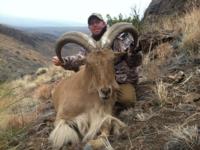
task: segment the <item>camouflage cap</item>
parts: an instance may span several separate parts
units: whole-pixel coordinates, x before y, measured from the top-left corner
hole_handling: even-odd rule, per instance
[[[88,24],[90,24],[91,19],[94,18],[98,18],[100,20],[104,21],[104,20],[101,14],[97,13],[92,13],[88,18]]]

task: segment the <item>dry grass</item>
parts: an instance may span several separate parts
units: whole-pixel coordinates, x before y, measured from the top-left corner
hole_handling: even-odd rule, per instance
[[[164,73],[162,67],[160,67],[166,65],[169,60],[170,62],[170,57],[171,57],[173,53],[173,49],[169,43],[165,43],[160,45],[154,50],[155,51],[149,53],[145,55],[144,55],[143,59],[142,70],[143,77],[147,80],[153,81],[157,80],[161,77],[162,77]]]
[[[15,128],[18,129],[22,128],[31,123],[38,118],[38,114],[37,111],[35,111],[33,112],[23,113],[23,112],[16,114],[4,115],[5,119],[5,122],[3,122],[7,125],[5,126],[3,127],[7,129],[11,129]]]
[[[151,61],[150,55],[148,54],[143,57],[142,72],[143,79],[145,80],[156,81],[154,80],[158,78],[160,74],[160,70],[158,66],[155,62],[156,61]]]
[[[7,127],[18,128],[26,125],[34,121],[37,117],[38,111],[38,107],[44,102],[40,100],[43,99],[49,99],[51,94],[51,87],[53,86],[52,82],[53,83],[61,78],[65,78],[69,77],[72,73],[73,72],[66,71],[63,69],[58,67],[50,66],[49,68],[45,68],[39,69],[35,75],[27,75],[20,79],[12,81],[12,82],[1,85],[0,96],[0,119],[1,117],[0,126],[0,130]]]
[[[180,19],[180,24],[179,24],[181,29],[182,29],[183,34],[183,38],[182,43],[181,45],[183,49],[187,50],[191,55],[200,54],[200,21],[200,9],[196,8],[193,8],[192,11],[187,13],[184,17]]]
[[[149,24],[145,26],[145,31],[143,32],[147,32],[150,31],[150,32],[154,31],[171,30],[179,32],[177,33],[182,33],[182,40],[180,44],[181,49],[185,50],[190,56],[194,56],[195,57],[198,53],[198,57],[200,53],[200,9],[194,6],[193,8],[182,16],[176,16],[164,17],[160,18],[157,22],[150,24]]]
[[[156,48],[153,53],[155,53],[153,54],[157,56],[155,56],[157,59],[159,64],[161,65],[166,64],[166,63],[170,58],[172,55],[174,49],[172,48],[171,44],[167,43],[162,43],[164,44],[161,44],[157,47]]]
[[[180,20],[176,18],[179,18],[175,16],[171,17],[173,16],[168,16],[164,17],[164,16],[161,18],[156,22],[150,23],[152,24],[144,25],[144,29],[146,29],[142,32],[150,32],[155,31],[170,30],[179,31],[180,29],[181,28],[177,28],[177,25],[179,21]]]
[[[162,19],[159,23],[154,24],[146,30],[151,31],[159,30],[157,31],[166,30],[176,30],[182,33],[181,41],[176,41],[178,45],[178,50],[173,49],[168,45],[162,44],[152,51],[154,57],[155,55],[158,60],[157,60],[149,54],[145,57],[143,66],[146,67],[143,69],[146,69],[144,74],[148,74],[147,77],[149,80],[155,79],[156,83],[155,92],[157,95],[161,106],[165,106],[167,104],[174,104],[176,100],[179,103],[178,99],[186,103],[186,100],[193,104],[195,98],[193,93],[190,102],[188,98],[182,99],[183,95],[188,95],[191,88],[196,89],[193,91],[200,91],[195,87],[199,82],[199,71],[196,71],[196,75],[194,72],[186,72],[184,69],[184,74],[178,74],[183,72],[182,71],[172,70],[175,75],[173,80],[169,85],[164,79],[164,81],[160,78],[163,74],[163,70],[158,66],[162,66],[166,70],[166,65],[171,58],[172,57],[174,65],[173,67],[179,67],[185,69],[185,68],[193,58],[200,58],[200,9],[194,8],[192,10],[181,17],[173,19],[167,18]],[[199,130],[197,125],[195,125],[199,119],[199,113],[194,113],[194,114],[185,119],[183,123],[174,127],[166,127],[171,134],[172,142],[176,143],[177,141],[185,145],[186,149],[193,149],[197,147],[199,150]],[[147,117],[143,113],[136,116],[141,120],[146,120]],[[199,99],[199,95],[197,95],[197,100]],[[198,66],[196,70],[200,70]],[[176,105],[169,105],[173,107]],[[192,70],[192,65],[191,67],[190,71]],[[181,76],[180,80],[178,76]],[[188,106],[192,107],[191,104]],[[184,65],[183,67],[180,65]],[[198,77],[196,76],[198,73]],[[181,75],[185,75],[184,77]],[[195,106],[195,108],[199,106]],[[150,70],[153,69],[154,71]],[[190,83],[195,82],[192,84]],[[172,52],[175,51],[175,53]]]
[[[144,122],[142,121],[147,121],[153,117],[159,115],[151,111],[148,113],[138,113],[136,116],[136,117],[138,120]]]
[[[193,149],[194,146],[198,146],[200,144],[199,141],[198,127],[196,125],[192,126],[187,126],[185,127],[178,125],[172,128],[166,127],[171,133],[171,137],[173,138],[173,141],[181,141],[181,143],[182,143],[188,147],[192,149]]]
[[[39,99],[44,100],[48,100],[51,96],[51,90],[53,85],[47,84],[43,84],[39,86],[35,91],[33,95],[33,97]]]
[[[168,89],[166,88],[168,88],[166,84],[161,80],[162,81],[157,81],[156,84],[155,93],[157,94],[158,98],[159,101],[161,106],[165,105],[166,104],[171,103],[170,100],[168,93]]]
[[[34,99],[30,98],[25,98],[25,97],[21,99],[14,100],[14,102],[11,101],[7,102],[6,107],[4,107],[1,109],[0,116],[1,120],[0,125],[0,130],[5,130],[9,128],[19,128],[24,127],[35,120],[37,118],[36,115],[38,113],[37,109],[39,106],[39,102]]]

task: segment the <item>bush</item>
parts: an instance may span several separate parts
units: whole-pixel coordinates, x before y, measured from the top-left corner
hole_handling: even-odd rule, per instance
[[[124,16],[120,13],[117,17],[112,17],[108,14],[106,15],[107,19],[107,23],[110,27],[111,26],[116,23],[121,22],[127,22],[131,23],[135,26],[138,31],[141,31],[142,29],[142,25],[141,21],[139,17],[139,12],[135,9],[137,8],[131,8],[131,12],[130,16],[126,17],[128,16]]]

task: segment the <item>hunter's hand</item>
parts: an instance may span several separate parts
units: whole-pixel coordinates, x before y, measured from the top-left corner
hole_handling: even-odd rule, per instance
[[[52,63],[57,66],[61,66],[62,64],[60,60],[59,60],[57,56],[53,56],[52,59]]]

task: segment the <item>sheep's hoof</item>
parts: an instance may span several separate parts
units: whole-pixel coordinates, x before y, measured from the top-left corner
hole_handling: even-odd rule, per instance
[[[86,144],[84,147],[84,150],[93,150],[92,146],[90,144]]]

